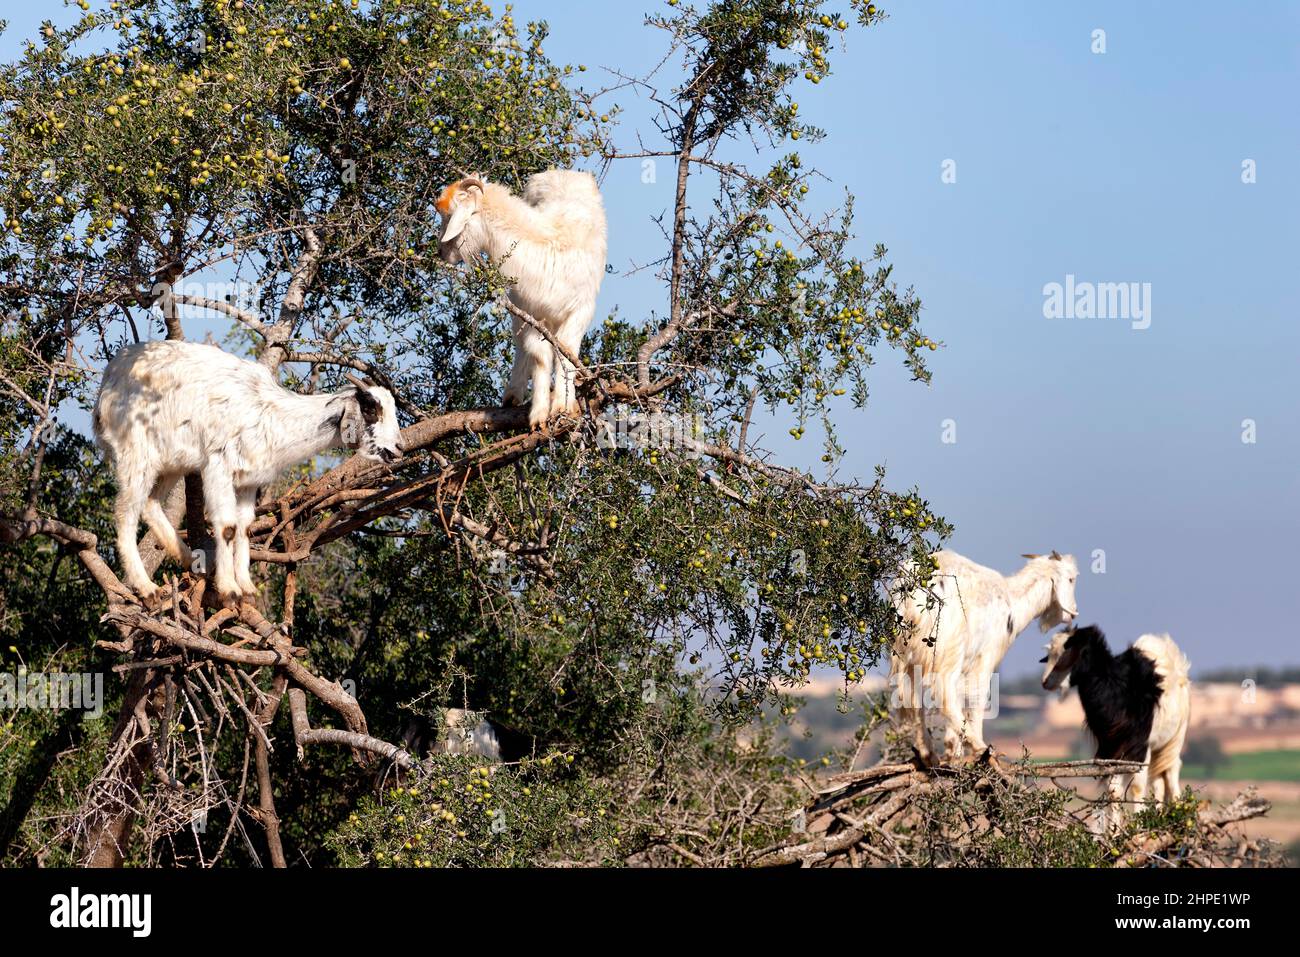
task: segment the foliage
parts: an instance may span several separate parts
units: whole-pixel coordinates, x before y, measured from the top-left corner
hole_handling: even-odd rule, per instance
[[[1249,790],[1221,809],[1207,809],[1189,788],[1169,804],[1126,805],[1105,824],[1102,811],[1110,811],[1104,788],[1071,786],[1070,778],[1105,777],[1105,771],[1082,761],[1050,768],[1035,764],[1026,759],[1006,768],[982,761],[922,770],[911,764],[883,764],[833,777],[805,813],[807,829],[783,839],[754,860],[755,865],[840,866],[844,864],[931,867],[1073,867],[1278,866],[1279,848],[1267,840],[1251,840],[1228,829],[1229,825],[1265,814],[1270,805]]]
[[[0,533],[4,637],[32,660],[66,645],[78,670],[176,656],[162,639],[122,644],[145,613],[113,592],[111,576],[110,479],[85,436],[84,416],[105,360],[124,342],[159,335],[199,337],[200,319],[301,391],[328,390],[349,370],[393,386],[409,433],[431,434],[396,471],[377,475],[322,459],[266,492],[255,547],[282,557],[302,548],[311,560],[273,560],[259,571],[264,615],[283,625],[307,670],[354,692],[372,737],[398,743],[417,735],[433,706],[484,710],[533,742],[524,763],[499,767],[486,779],[507,816],[509,841],[492,832],[466,759],[438,758],[401,786],[324,744],[295,756],[282,668],[225,665],[190,653],[147,672],[149,730],[139,747],[156,772],[107,792],[95,764],[129,768],[107,719],[49,769],[10,741],[3,752],[5,781],[32,780],[40,794],[9,846],[10,860],[77,859],[72,843],[123,788],[140,811],[143,839],[129,848],[128,863],[261,862],[280,837],[256,837],[272,800],[291,859],[323,864],[410,860],[441,864],[739,862],[783,833],[797,799],[791,765],[756,719],[820,669],[834,669],[850,687],[877,661],[897,628],[890,592],[924,580],[931,552],[950,530],[918,491],[836,479],[841,446],[829,416],[838,395],[861,406],[876,353],[894,349],[917,380],[929,381],[918,297],[896,286],[882,246],[856,256],[851,210],[819,207],[816,171],[790,145],[825,135],[801,122],[795,91],[830,76],[832,46],[850,23],[820,0],[723,0],[699,7],[674,3],[648,20],[678,65],[635,82],[664,107],[652,150],[679,170],[662,268],[664,302],[627,304],[587,336],[586,416],[536,436],[462,424],[462,409],[495,409],[510,353],[499,263],[458,271],[437,259],[437,188],[471,169],[516,188],[536,170],[596,161],[617,170],[638,159],[615,130],[620,90],[583,90],[584,68],[553,64],[542,50],[547,30],[475,1],[117,0],[33,39],[19,62],[0,66],[0,313]],[[752,416],[783,406],[823,427],[825,478],[776,463],[748,437]],[[205,613],[191,593],[152,624],[198,628]],[[338,702],[315,685],[305,711],[315,729],[338,721]],[[364,497],[333,503],[312,491],[333,476]],[[882,20],[873,5],[851,4],[862,26]],[[46,826],[75,799],[84,798],[73,819]],[[464,826],[434,826],[445,809]],[[182,591],[194,577],[169,568]],[[223,625],[220,641],[247,643]]]
[[[572,756],[551,755],[513,767],[490,768],[470,757],[446,755],[434,760],[413,782],[387,790],[380,797],[366,797],[330,841],[339,848],[339,862],[345,866],[413,866],[418,867],[535,865],[543,861],[599,864],[617,861],[619,840],[609,822],[609,807],[596,782],[564,776],[560,768],[572,762]]]

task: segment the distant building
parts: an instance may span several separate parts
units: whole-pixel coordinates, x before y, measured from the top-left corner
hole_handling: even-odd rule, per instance
[[[1288,685],[1277,688],[1256,688],[1224,683],[1209,684],[1193,682],[1191,686],[1191,726],[1192,730],[1212,728],[1261,728],[1276,723],[1289,723],[1300,719],[1300,685]],[[1049,728],[1079,727],[1083,720],[1083,713],[1077,694],[1071,693],[1063,700],[1058,696],[1045,697],[1046,704],[1043,709],[1043,724]]]

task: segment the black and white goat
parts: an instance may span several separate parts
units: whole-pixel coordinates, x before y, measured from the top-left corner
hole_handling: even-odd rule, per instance
[[[1121,813],[1121,802],[1141,802],[1149,796],[1171,803],[1180,795],[1181,754],[1190,716],[1189,662],[1169,635],[1142,635],[1130,648],[1117,655],[1112,653],[1099,627],[1089,626],[1057,633],[1048,645],[1042,684],[1046,690],[1078,689],[1088,730],[1096,741],[1096,758],[1141,761],[1145,766],[1138,772],[1111,776],[1106,787],[1111,801],[1104,821],[1115,822]]]
[[[92,420],[96,441],[109,454],[119,483],[115,511],[118,550],[126,584],[146,599],[158,591],[141,561],[135,536],[142,516],[168,555],[192,568],[192,556],[163,510],[177,482],[187,473],[201,474],[207,516],[212,525],[215,552],[213,583],[223,602],[256,593],[249,574],[248,528],[254,518],[258,491],[290,468],[330,448],[349,447],[375,460],[391,461],[401,456],[402,446],[393,397],[387,390],[351,378],[352,385],[334,394],[298,395],[281,387],[267,368],[209,345],[179,341],[157,341],[128,346],[110,361],[104,372]]]

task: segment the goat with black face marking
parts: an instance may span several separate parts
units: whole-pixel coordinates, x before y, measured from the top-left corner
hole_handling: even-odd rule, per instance
[[[119,485],[115,509],[118,548],[126,584],[147,599],[158,591],[141,562],[135,535],[142,516],[169,556],[190,567],[192,556],[163,510],[177,482],[187,473],[201,474],[207,516],[212,525],[215,552],[213,583],[221,599],[228,602],[256,594],[249,573],[248,527],[254,519],[258,489],[274,481],[286,469],[332,447],[355,448],[365,457],[389,462],[401,456],[402,446],[393,397],[387,390],[350,377],[352,385],[332,395],[298,395],[281,387],[267,368],[209,345],[177,341],[158,341],[127,346],[105,368],[93,416],[95,439],[111,458]]]
[[[1048,645],[1042,684],[1046,690],[1078,689],[1088,730],[1097,742],[1096,758],[1140,761],[1146,766],[1138,772],[1112,776],[1107,784],[1111,803],[1105,820],[1114,822],[1120,813],[1120,802],[1141,801],[1147,797],[1149,781],[1152,797],[1172,803],[1180,794],[1181,752],[1190,716],[1189,662],[1168,635],[1142,635],[1130,648],[1116,656],[1110,651],[1103,633],[1095,626],[1059,632]]]

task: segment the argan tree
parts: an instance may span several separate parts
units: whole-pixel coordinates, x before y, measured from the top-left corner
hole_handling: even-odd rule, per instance
[[[795,92],[823,81],[846,30],[875,26],[884,14],[856,0],[840,13],[818,0],[722,0],[695,7],[672,0],[645,23],[665,40],[666,59],[651,77],[552,63],[542,51],[547,30],[470,0],[120,0],[31,39],[20,61],[0,68],[0,405],[0,625],[13,669],[109,673],[110,713],[98,724],[50,711],[14,711],[0,733],[1,851],[11,862],[515,863],[626,861],[736,862],[789,827],[783,814],[800,802],[762,724],[815,669],[837,669],[852,686],[895,636],[891,589],[913,586],[946,527],[917,493],[840,480],[832,407],[866,403],[873,355],[893,349],[917,379],[928,380],[917,298],[896,288],[880,245],[858,254],[849,202],[840,209],[797,148],[824,135],[801,120]],[[213,335],[303,392],[333,388],[345,372],[371,377],[398,395],[408,455],[399,464],[327,459],[263,492],[252,543],[260,600],[221,608],[198,568],[173,568],[145,538],[162,599],[146,608],[119,581],[111,533],[112,478],[87,436],[87,414],[105,361],[126,342]],[[473,170],[514,187],[545,167],[586,167],[605,177],[636,175],[647,158],[674,171],[656,301],[622,303],[588,332],[578,370],[583,413],[530,432],[524,411],[498,407],[511,349],[500,262],[452,268],[438,260],[435,200],[440,186]],[[519,742],[518,757],[492,772],[471,756],[427,753],[445,706],[488,713]],[[782,411],[825,436],[819,469],[780,465],[752,439],[750,421]],[[191,546],[203,547],[202,488],[192,476],[170,507]],[[619,129],[617,101],[635,87],[660,108],[654,129]]]

